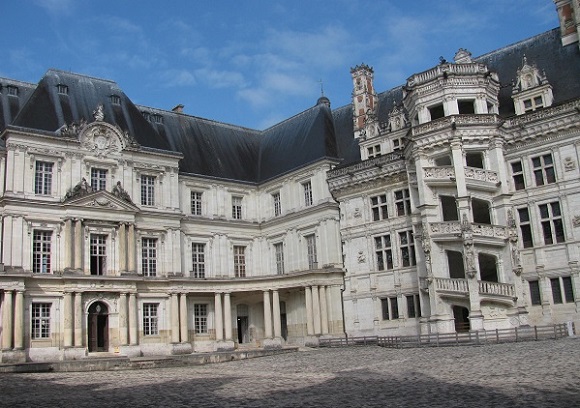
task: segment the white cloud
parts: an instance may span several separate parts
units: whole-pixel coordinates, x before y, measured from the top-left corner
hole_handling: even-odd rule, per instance
[[[64,15],[70,15],[73,11],[74,7],[78,2],[74,0],[36,0],[35,3],[39,6],[43,8],[50,14],[55,16]]]
[[[232,71],[222,71],[203,68],[195,70],[195,75],[198,80],[205,82],[206,85],[211,88],[221,88],[238,87],[243,86],[244,82],[244,78],[242,74],[238,72]]]
[[[191,86],[197,83],[195,76],[190,72],[184,69],[171,69],[165,71],[161,73],[161,77],[164,86],[169,87],[176,87]]]

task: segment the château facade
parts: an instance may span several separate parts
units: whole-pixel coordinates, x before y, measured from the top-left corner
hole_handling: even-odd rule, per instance
[[[580,320],[580,60],[578,40],[579,5],[571,0],[556,0],[561,27],[476,58],[461,48],[453,59],[411,76],[402,86],[377,94],[373,68],[364,64],[352,68],[352,105],[331,109],[329,100],[322,96],[313,107],[262,132],[184,114],[180,104],[170,111],[135,105],[115,82],[52,69],[36,85],[0,77],[0,212],[2,223],[0,271],[1,362],[76,359],[101,351],[129,356],[190,353],[251,347],[278,348],[288,344],[316,344],[320,338],[365,335],[395,335],[496,329]]]

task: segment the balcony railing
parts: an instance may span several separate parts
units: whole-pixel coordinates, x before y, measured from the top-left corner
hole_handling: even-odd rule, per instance
[[[466,279],[441,278],[434,278],[434,283],[436,291],[440,291],[451,292],[462,294],[468,294],[468,284]]]
[[[470,167],[465,167],[464,170],[466,179],[468,179],[492,183],[497,184],[499,181],[498,173],[495,171],[478,168]]]
[[[511,297],[511,298],[515,297],[515,289],[514,285],[510,284],[494,282],[484,281],[479,281],[479,293],[483,295],[491,295]]]

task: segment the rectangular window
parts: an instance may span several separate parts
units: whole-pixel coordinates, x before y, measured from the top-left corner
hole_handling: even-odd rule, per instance
[[[90,269],[91,275],[104,275],[106,270],[106,235],[92,234],[90,236]]]
[[[234,254],[234,269],[235,277],[246,277],[246,265],[245,254],[246,246],[233,246]]]
[[[195,334],[207,334],[208,330],[207,326],[208,308],[208,304],[194,304],[194,322]]]
[[[35,165],[35,194],[51,195],[52,190],[52,177],[53,163],[37,161]]]
[[[156,272],[157,248],[157,239],[153,238],[142,238],[142,272],[144,276],[148,277],[152,277],[156,276]]]
[[[537,280],[533,280],[535,281],[528,281],[529,285],[531,302],[532,305],[541,305],[541,294],[540,290],[539,281]]]
[[[407,231],[399,232],[399,236],[400,246],[402,265],[403,267],[416,265],[416,261],[414,243],[413,232],[410,230]]]
[[[91,185],[92,191],[105,190],[106,188],[107,170],[105,169],[92,168],[91,171]]]
[[[307,251],[308,265],[309,269],[318,269],[317,252],[316,243],[316,239],[314,234],[305,237],[307,246]]]
[[[158,323],[158,313],[159,303],[143,303],[143,334],[146,336],[154,336],[159,334]]]
[[[18,87],[10,85],[9,85],[5,88],[7,88],[8,95],[13,96],[18,96],[19,92],[17,91],[19,91]]]
[[[280,192],[277,192],[273,194],[272,193],[274,212],[274,216],[276,217],[280,216],[282,212],[281,207],[281,201]]]
[[[205,244],[197,243],[192,243],[192,278],[205,278]]]
[[[550,279],[551,286],[553,299],[553,303],[555,304],[559,304],[563,303],[562,293],[560,283],[560,279],[558,278],[554,278]]]
[[[393,269],[393,263],[390,234],[385,235],[374,238],[375,242],[375,249],[377,265],[377,270],[388,270]]]
[[[381,299],[381,303],[382,315],[383,320],[394,320],[399,318],[398,301],[397,297],[392,297],[386,298]]]
[[[551,203],[539,205],[540,214],[541,218],[541,222],[545,244],[551,244],[565,242],[565,239],[563,227],[563,222],[559,202],[551,202]]]
[[[408,318],[414,318],[421,317],[420,303],[419,299],[419,295],[408,295],[406,296],[407,306],[407,310]]]
[[[33,273],[51,273],[51,245],[52,231],[39,231],[35,230],[33,234]]]
[[[529,112],[534,111],[539,108],[543,107],[543,99],[540,95],[531,99],[527,99],[523,101],[524,107],[525,112]]]
[[[397,216],[411,215],[411,204],[409,190],[407,189],[402,189],[404,190],[394,191],[395,200],[395,204],[397,211]]]
[[[561,278],[564,291],[564,298],[565,302],[569,303],[574,302],[574,295],[573,291],[572,278],[570,277],[563,277]]]
[[[367,148],[368,156],[369,159],[381,156],[381,147],[380,145],[376,145]]]
[[[62,84],[58,84],[57,87],[57,92],[62,95],[68,95],[68,86]]]
[[[191,211],[192,215],[202,216],[202,193],[200,192],[196,192],[192,191],[191,194]]]
[[[518,211],[520,230],[522,238],[522,243],[524,248],[528,248],[533,246],[532,228],[531,228],[529,212],[528,208],[520,208],[516,211]]]
[[[393,150],[394,152],[398,151],[402,151],[404,147],[403,139],[402,138],[392,139]]]
[[[31,328],[31,339],[43,339],[50,338],[50,315],[51,303],[32,303]]]
[[[525,189],[525,183],[522,162],[520,161],[516,161],[518,162],[512,162],[511,165],[512,174],[514,186],[515,190],[520,190]]]
[[[238,219],[238,220],[242,219],[242,197],[232,197],[232,218],[234,219]]]
[[[155,176],[145,175],[141,175],[141,205],[147,206],[151,206],[155,205]]]
[[[304,202],[305,206],[312,206],[313,204],[313,198],[312,185],[311,181],[308,181],[302,184],[304,195]]]
[[[370,198],[371,202],[371,209],[373,216],[373,221],[383,220],[388,218],[387,198],[386,195],[375,196]]]
[[[275,243],[274,246],[275,253],[276,267],[277,274],[280,275],[284,274],[284,256],[283,243]]]
[[[536,186],[541,186],[547,184],[555,183],[556,181],[552,155],[551,154],[547,154],[532,158],[532,163]]]

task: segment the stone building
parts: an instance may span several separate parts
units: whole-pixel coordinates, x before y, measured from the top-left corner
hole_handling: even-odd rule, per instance
[[[1,234],[0,267],[1,362],[81,358],[98,351],[128,355],[177,354],[248,347],[276,348],[288,344],[316,344],[321,337],[406,334],[491,329],[580,320],[580,229],[580,59],[578,41],[579,6],[576,1],[557,0],[561,27],[476,58],[462,48],[453,59],[411,76],[404,85],[379,94],[374,88],[374,69],[364,64],[352,68],[353,104],[331,110],[329,99],[321,96],[315,106],[262,132],[184,114],[180,104],[170,111],[135,105],[114,82],[52,69],[36,85],[0,77],[0,196]]]

